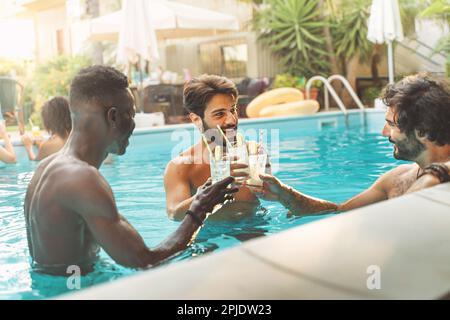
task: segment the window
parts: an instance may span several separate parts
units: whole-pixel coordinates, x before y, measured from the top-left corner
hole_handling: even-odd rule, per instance
[[[247,62],[248,60],[246,38],[239,38],[237,39],[229,39],[203,43],[199,45],[201,68],[202,73],[217,74],[232,78],[246,77],[247,71]]]

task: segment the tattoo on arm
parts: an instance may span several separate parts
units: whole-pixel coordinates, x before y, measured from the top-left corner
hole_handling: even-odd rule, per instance
[[[290,187],[286,185],[282,187],[284,192],[280,193],[280,201],[292,214],[297,215],[306,215],[310,214],[323,213],[337,210],[338,205],[334,203],[320,199],[315,198],[304,195]]]

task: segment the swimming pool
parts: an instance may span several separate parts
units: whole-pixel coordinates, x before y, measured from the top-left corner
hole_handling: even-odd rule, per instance
[[[283,181],[308,194],[337,202],[342,201],[363,190],[373,183],[379,175],[400,164],[392,158],[392,148],[387,140],[380,133],[385,113],[370,110],[363,119],[359,112],[350,112],[347,124],[341,113],[330,113],[304,118],[294,118],[247,121],[242,121],[240,126],[244,131],[255,127],[268,130],[279,129],[277,134],[269,134],[269,139],[279,140],[279,158],[273,160],[279,162],[279,171],[275,174]],[[113,159],[113,164],[102,166],[101,171],[111,185],[117,201],[119,210],[141,234],[149,246],[154,246],[176,229],[179,223],[168,220],[165,211],[165,199],[163,185],[163,173],[167,162],[179,142],[173,128],[193,133],[192,127],[183,125],[170,128],[143,131],[138,129],[133,136],[126,154]],[[48,298],[68,291],[65,278],[38,274],[30,269],[22,206],[27,185],[31,178],[36,164],[26,161],[25,150],[17,148],[19,163],[15,165],[0,165],[0,299],[37,299]],[[193,246],[166,263],[172,263],[213,251],[217,251],[232,247],[251,238],[269,235],[285,229],[329,216],[327,215],[299,218],[286,218],[286,210],[276,203],[264,202],[254,217],[232,222],[217,222],[207,221]],[[119,278],[137,272],[117,265],[103,251],[94,272],[81,278],[81,288]],[[269,147],[276,145],[269,141]]]

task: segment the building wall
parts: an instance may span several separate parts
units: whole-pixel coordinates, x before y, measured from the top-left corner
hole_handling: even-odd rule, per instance
[[[234,34],[204,38],[191,39],[188,41],[180,39],[164,46],[162,51],[160,63],[164,69],[182,74],[184,69],[188,69],[193,76],[198,75],[205,72],[201,61],[200,48],[203,44],[215,44],[219,45],[224,42],[228,41],[232,42],[237,40],[241,43],[247,44],[247,64],[245,76],[253,78],[269,77],[270,78],[281,72],[281,68],[277,65],[277,59],[265,48],[256,42],[256,35],[252,32],[242,32]],[[221,58],[217,51],[209,58],[219,60]]]
[[[225,14],[229,14],[234,16],[238,19],[241,29],[246,31],[247,23],[252,17],[252,8],[250,4],[241,1],[235,0],[176,0],[176,2],[184,3],[190,5],[220,12]]]
[[[70,42],[70,34],[68,28],[65,5],[63,6],[33,13],[34,17],[36,41],[36,57],[38,62],[41,62],[53,57],[61,53],[71,53]]]

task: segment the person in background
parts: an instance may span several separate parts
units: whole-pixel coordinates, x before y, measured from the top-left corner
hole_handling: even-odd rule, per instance
[[[29,159],[33,161],[39,161],[59,151],[65,144],[72,128],[71,119],[68,100],[65,97],[59,96],[53,98],[46,102],[42,108],[41,114],[44,126],[48,133],[51,135],[49,139],[43,142],[39,145],[39,149],[36,156],[33,149],[33,138],[31,134],[27,133],[22,136],[22,140],[27,152]]]
[[[13,147],[8,134],[7,134],[5,125],[4,120],[0,119],[0,140],[3,139],[4,143],[4,147],[0,146],[0,162],[11,163],[15,163],[16,161],[16,155]]]

